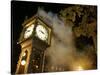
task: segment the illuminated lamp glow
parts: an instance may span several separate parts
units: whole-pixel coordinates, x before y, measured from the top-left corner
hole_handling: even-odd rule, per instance
[[[21,62],[21,65],[25,65],[26,63],[25,59],[24,61],[23,59]]]
[[[36,65],[36,68],[38,68],[38,65]]]
[[[27,54],[25,53],[22,55],[25,56]]]
[[[78,66],[77,68],[76,66],[76,70],[80,70],[78,71],[84,70],[82,66]]]

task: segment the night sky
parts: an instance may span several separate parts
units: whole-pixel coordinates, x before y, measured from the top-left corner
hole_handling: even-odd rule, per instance
[[[16,65],[20,54],[21,49],[20,45],[17,44],[20,34],[22,30],[22,23],[24,22],[26,15],[28,19],[29,18],[36,14],[39,7],[43,8],[46,12],[49,12],[50,11],[56,14],[57,13],[63,8],[70,6],[72,5],[70,5],[66,4],[68,5],[62,4],[56,4],[55,6],[55,3],[47,3],[33,2],[18,1],[11,1],[11,29],[12,39],[11,37],[12,43],[11,58],[11,73],[14,73],[16,69]]]

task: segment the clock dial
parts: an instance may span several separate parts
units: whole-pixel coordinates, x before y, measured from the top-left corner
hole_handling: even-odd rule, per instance
[[[24,35],[24,38],[29,38],[27,37],[31,36],[32,33],[34,28],[34,24],[33,24],[27,28]]]
[[[38,37],[40,39],[44,41],[45,40],[47,40],[48,36],[48,32],[46,28],[42,25],[38,25],[36,28],[36,34]]]

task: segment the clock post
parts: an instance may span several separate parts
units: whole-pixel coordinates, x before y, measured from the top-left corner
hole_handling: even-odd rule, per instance
[[[31,73],[39,73],[44,71],[45,56],[45,52],[48,47],[49,47],[51,42],[50,43],[51,39],[51,30],[52,30],[51,28],[40,16],[36,15],[27,20],[21,25],[23,25],[23,29],[21,34],[20,36],[19,43],[21,46],[21,52],[19,58],[18,64],[17,65],[16,74]]]

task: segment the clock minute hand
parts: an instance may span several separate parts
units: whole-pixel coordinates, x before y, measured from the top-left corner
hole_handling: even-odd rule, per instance
[[[30,32],[30,30],[27,30],[27,32]]]

